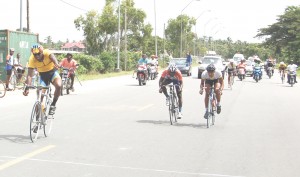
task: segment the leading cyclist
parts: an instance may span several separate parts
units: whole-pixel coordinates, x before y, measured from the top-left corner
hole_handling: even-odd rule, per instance
[[[201,79],[200,90],[199,92],[202,96],[203,92],[204,85],[205,83],[205,93],[206,91],[205,100],[205,107],[206,111],[204,117],[206,119],[207,119],[209,114],[208,109],[209,94],[211,86],[214,85],[214,90],[216,94],[217,102],[217,114],[220,114],[221,110],[221,105],[220,103],[221,99],[222,91],[224,87],[224,83],[222,75],[222,73],[215,68],[214,64],[211,64],[207,66],[206,71],[202,73]]]
[[[56,107],[56,103],[60,95],[61,87],[61,78],[57,70],[60,67],[56,58],[48,49],[44,49],[41,45],[37,44],[32,46],[31,51],[32,53],[29,59],[28,68],[28,72],[26,81],[26,85],[29,85],[30,85],[32,78],[34,75],[34,69],[36,68],[40,76],[40,83],[38,83],[42,86],[49,86],[50,82],[54,85],[55,89],[53,101],[50,107],[49,114],[50,115],[54,115],[55,113]],[[26,96],[29,94],[29,88],[26,86],[23,95]]]
[[[169,101],[169,96],[167,92],[167,90],[165,86],[171,83],[173,83],[174,84],[176,88],[176,92],[178,97],[179,109],[178,119],[182,118],[183,116],[181,112],[182,110],[182,95],[183,81],[181,72],[178,70],[174,64],[169,64],[171,65],[167,68],[169,69],[164,70],[159,81],[159,93],[161,93],[163,92],[166,97],[166,103],[168,106],[170,99]]]

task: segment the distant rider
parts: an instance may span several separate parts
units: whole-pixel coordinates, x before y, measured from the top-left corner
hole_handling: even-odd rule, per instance
[[[225,68],[225,72],[227,69],[228,77],[228,83],[230,83],[230,79],[233,74],[233,79],[236,74],[236,71],[237,65],[235,64],[233,59],[230,59],[229,62]],[[228,84],[228,87],[230,87],[230,84]]]
[[[293,72],[298,73],[296,72],[298,67],[296,64],[294,64],[293,60],[290,60],[289,65],[287,67],[287,73],[288,79],[287,83],[290,83],[290,79],[291,75],[289,75]],[[295,83],[297,83],[297,77],[295,74],[295,78],[293,79],[295,79]]]
[[[282,61],[281,63],[280,61],[279,67],[278,67],[280,75],[284,74],[283,75],[284,79],[285,77],[285,72],[287,67],[285,63]]]
[[[78,66],[77,67],[77,63],[75,59],[73,59],[73,55],[71,53],[67,53],[66,58],[65,58],[60,62],[60,66],[64,67],[65,68],[69,69],[69,72],[71,80],[71,84],[70,89],[71,87],[72,91],[74,91],[74,87],[73,84],[74,86],[75,70],[76,70]],[[62,78],[62,75],[61,76]]]

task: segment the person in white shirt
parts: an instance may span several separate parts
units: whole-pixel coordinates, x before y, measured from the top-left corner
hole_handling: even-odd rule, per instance
[[[20,58],[20,53],[18,53],[16,57],[15,59],[14,57],[13,65],[15,69],[17,72],[17,78],[20,79],[24,73],[25,71],[21,63]]]
[[[215,68],[214,64],[211,64],[207,66],[206,71],[203,72],[201,77],[200,90],[199,92],[202,96],[204,87],[205,87],[205,93],[206,91],[204,103],[205,101],[205,107],[206,111],[204,117],[206,119],[207,119],[209,114],[208,109],[209,95],[210,89],[214,84],[214,90],[216,94],[217,103],[216,108],[217,106],[217,114],[220,114],[221,110],[221,104],[220,104],[222,92],[224,88],[224,84],[223,80],[222,73]]]
[[[288,79],[287,83],[290,83],[290,76],[291,78],[290,74],[293,72],[298,73],[296,72],[298,67],[296,64],[295,65],[292,59],[289,63],[289,65],[287,67],[287,73]],[[297,76],[295,74],[295,83],[297,83],[297,79],[296,81]]]

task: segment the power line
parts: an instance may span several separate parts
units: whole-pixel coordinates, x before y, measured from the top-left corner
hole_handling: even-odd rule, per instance
[[[88,12],[88,10],[83,9],[74,5],[67,2],[63,0],[59,0],[62,2],[68,5],[83,11]]]

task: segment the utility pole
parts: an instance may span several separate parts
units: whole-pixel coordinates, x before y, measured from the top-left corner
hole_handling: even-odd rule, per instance
[[[125,15],[124,19],[125,23],[125,28],[124,26],[125,30],[124,29],[125,33],[125,49],[124,47],[125,55],[125,63],[124,61],[125,65],[124,68],[126,72],[127,70],[127,1],[125,1]]]
[[[19,27],[21,32],[22,31],[23,31],[22,27],[23,29],[22,24],[22,0],[20,0],[20,27]]]
[[[27,32],[30,32],[30,28],[29,23],[30,25],[29,18],[29,0],[27,0]]]

